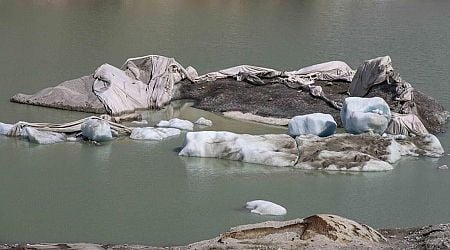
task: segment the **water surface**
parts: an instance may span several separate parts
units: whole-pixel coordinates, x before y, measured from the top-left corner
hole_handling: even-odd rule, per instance
[[[67,242],[134,243],[157,245],[183,244],[212,237],[232,226],[272,219],[290,219],[318,213],[330,213],[342,215],[376,227],[418,226],[434,223],[450,222],[449,171],[439,171],[435,167],[450,163],[449,155],[440,159],[408,158],[398,163],[393,171],[382,173],[359,173],[349,174],[301,171],[285,168],[276,168],[221,160],[177,157],[177,150],[185,139],[184,135],[159,142],[136,142],[124,137],[100,147],[90,144],[68,143],[44,146],[0,136],[0,242]],[[184,65],[193,65],[201,73],[239,64],[251,64],[290,70],[330,60],[343,60],[355,68],[366,59],[390,54],[397,70],[417,88],[439,100],[445,107],[450,108],[448,81],[450,34],[450,2],[410,0],[387,1],[327,0],[307,1],[165,1],[12,1],[0,0],[0,122],[15,122],[19,120],[61,122],[82,118],[87,114],[10,103],[8,98],[18,92],[31,93],[66,80],[91,73],[104,62],[119,66],[129,57],[151,54],[160,54],[174,57]],[[212,119],[215,124],[210,130],[227,130],[242,133],[284,133],[286,129],[236,121],[187,107],[169,107],[159,112],[143,112],[151,124],[174,116],[194,120],[201,116]],[[283,217],[268,217],[253,215],[242,209],[244,202],[255,199],[267,199],[286,206],[289,213]],[[449,149],[450,137],[445,133],[439,137],[445,149]]]

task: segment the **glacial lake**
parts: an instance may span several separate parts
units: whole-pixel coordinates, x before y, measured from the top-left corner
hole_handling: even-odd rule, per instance
[[[396,164],[393,171],[377,173],[338,173],[277,168],[222,160],[178,157],[177,150],[183,145],[183,135],[160,142],[137,142],[123,137],[101,146],[77,143],[64,143],[46,146],[33,144],[17,139],[0,136],[0,242],[65,242],[136,243],[160,246],[185,244],[213,237],[233,226],[270,220],[285,220],[321,213],[339,214],[377,228],[415,226],[450,222],[450,172],[436,169],[439,165],[450,164],[450,155],[439,158],[406,158]],[[10,103],[9,98],[18,92],[29,93],[91,73],[104,62],[119,66],[129,57],[158,54],[174,57],[184,66],[192,65],[201,73],[241,64],[249,64],[289,70],[327,61],[342,60],[355,69],[363,60],[390,54],[396,70],[415,87],[439,100],[446,108],[450,109],[449,77],[450,61],[450,1],[391,0],[235,1],[160,0],[156,1],[62,1],[0,0],[0,121],[10,123],[21,120],[39,122],[64,122],[82,118],[88,114]],[[283,128],[233,120],[184,105],[174,105],[160,111],[142,112],[152,126],[159,120],[176,116],[193,121],[202,115],[215,123],[210,129],[254,134],[287,132]],[[254,199],[266,199],[285,206],[289,213],[283,217],[256,216],[243,209],[245,202]],[[448,133],[437,135],[447,152],[450,145],[450,137]]]

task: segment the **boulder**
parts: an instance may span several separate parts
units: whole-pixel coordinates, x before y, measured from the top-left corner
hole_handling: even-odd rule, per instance
[[[310,134],[319,136],[323,137],[325,136],[329,136],[335,133],[337,126],[336,122],[332,116],[328,114],[318,113],[314,113],[312,114],[296,116],[291,119],[288,124],[288,134],[292,136],[306,135]]]
[[[375,133],[382,134],[386,129],[391,118],[391,113],[388,104],[380,97],[367,98],[355,97],[347,97],[345,100],[342,108],[340,114],[343,125],[347,132],[354,134],[359,134],[371,131]]]
[[[103,120],[97,119],[87,119],[81,126],[81,131],[84,138],[94,141],[100,142],[112,140],[112,135],[110,126],[108,122]]]
[[[288,211],[283,207],[279,205],[269,201],[261,200],[253,200],[255,201],[250,201],[246,203],[246,208],[252,211],[249,212],[262,215],[285,215]]]
[[[24,130],[24,134],[28,139],[30,142],[40,144],[52,144],[56,143],[63,142],[67,139],[66,138],[65,134],[61,133],[52,132],[46,131],[41,131],[31,127],[25,127]]]
[[[294,166],[297,159],[298,152],[295,140],[291,137],[287,135],[277,134],[257,135],[237,134],[229,132],[207,131],[191,132],[187,133],[184,147],[178,155],[184,156],[211,157],[231,160],[235,160],[252,163],[275,166]]]
[[[14,125],[2,123],[0,121],[0,135],[7,135],[9,131],[10,131],[13,126]]]
[[[178,135],[182,132],[178,129],[172,128],[160,128],[146,127],[144,128],[134,128],[131,133],[130,138],[136,140],[161,140],[168,137]]]
[[[201,117],[196,121],[194,122],[195,124],[203,126],[211,126],[213,125],[212,121],[207,119],[203,117]]]
[[[193,123],[187,120],[177,119],[179,118],[173,118],[168,121],[164,120],[161,121],[155,126],[160,127],[168,127],[175,128],[183,130],[193,130]]]
[[[212,239],[195,243],[188,246],[188,249],[290,249],[330,249],[347,248],[351,249],[372,248],[381,248],[387,241],[385,237],[377,231],[366,225],[336,215],[322,214],[318,214],[302,219],[297,219],[286,221],[270,221],[254,224],[240,226],[233,228],[217,237]]]

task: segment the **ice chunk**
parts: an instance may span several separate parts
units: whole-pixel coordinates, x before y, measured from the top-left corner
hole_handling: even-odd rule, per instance
[[[283,215],[287,214],[287,212],[286,208],[272,202],[263,200],[255,200],[246,203],[246,208],[250,210],[251,210],[252,213],[263,215]]]
[[[375,133],[382,134],[386,129],[391,118],[391,113],[388,104],[380,97],[367,98],[353,97],[347,97],[345,101],[340,113],[342,122],[347,132],[354,134],[358,134],[371,131]]]
[[[25,127],[24,130],[24,134],[28,139],[30,142],[40,144],[52,144],[61,142],[65,141],[66,137],[65,134],[61,133],[52,132],[46,131],[40,131],[34,128],[30,127]]]
[[[132,121],[131,123],[138,125],[147,125],[148,123],[148,121],[146,120],[143,120],[139,121]]]
[[[332,116],[328,114],[318,113],[296,116],[291,119],[288,124],[288,134],[294,137],[300,135],[306,135],[310,134],[320,136],[322,137],[329,136],[335,133],[337,126],[335,121]]]
[[[161,121],[155,126],[160,127],[167,127],[176,128],[184,130],[193,130],[193,123],[187,120],[177,119],[179,118],[173,118],[168,121],[164,120]]]
[[[109,123],[103,120],[95,119],[90,119],[88,120],[82,124],[81,128],[82,136],[90,140],[100,142],[112,140],[112,136],[111,129]]]
[[[168,137],[178,135],[182,132],[178,129],[172,128],[158,128],[146,127],[144,128],[134,128],[131,133],[130,138],[136,140],[161,140]]]
[[[200,117],[196,122],[195,120],[195,124],[205,126],[211,126],[213,125],[212,121],[207,119],[203,117]]]
[[[0,121],[0,135],[7,135],[9,131],[10,131],[13,126],[14,125],[2,123]]]
[[[184,147],[179,154],[180,156],[212,157],[224,159],[235,160],[252,163],[275,166],[293,166],[297,160],[298,154],[295,141],[291,136],[280,134],[253,135],[243,134],[237,134],[229,132],[213,131],[202,131],[200,132],[191,132],[187,133]]]

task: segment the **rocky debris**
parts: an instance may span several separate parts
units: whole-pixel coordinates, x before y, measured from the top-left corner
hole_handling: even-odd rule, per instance
[[[353,97],[349,97],[345,99],[340,115],[341,113],[341,120],[346,131],[353,134],[359,134],[371,131],[375,133],[382,134],[387,128],[391,118],[391,113],[388,104],[380,97],[367,98]]]
[[[173,136],[180,135],[181,131],[179,129],[171,128],[160,128],[147,127],[143,128],[134,128],[131,133],[130,138],[136,140],[160,140]]]
[[[183,120],[178,118],[173,118],[168,121],[164,120],[161,121],[155,126],[160,127],[166,127],[175,128],[183,130],[193,130],[193,123],[187,120]]]
[[[38,144],[52,144],[66,141],[66,137],[65,134],[46,131],[40,131],[34,128],[30,127],[25,127],[24,129],[24,133],[30,142]]]
[[[262,215],[283,215],[287,214],[287,212],[286,208],[272,202],[263,200],[253,200],[255,201],[250,201],[246,203],[246,208],[252,211],[249,212]]]
[[[288,135],[276,134],[257,135],[239,134],[228,132],[205,131],[199,132],[188,132],[186,136],[184,147],[178,155],[182,156],[209,157],[232,160],[236,160],[244,162],[275,166],[280,167],[289,166],[293,167],[297,160],[298,152],[295,140]]]
[[[68,110],[102,114],[106,113],[106,109],[92,90],[94,81],[93,75],[88,75],[79,78],[63,82],[55,87],[50,87],[42,90],[32,95],[22,94],[20,93],[15,95],[9,99],[13,102],[48,107]]]
[[[409,234],[405,238],[407,242],[414,242],[418,248],[425,249],[450,249],[450,224],[439,224],[435,225],[423,227]]]
[[[310,135],[315,135],[323,137],[330,136],[336,132],[337,125],[332,116],[328,114],[316,113],[305,115],[300,116],[296,116],[291,119],[288,124],[288,134],[292,136],[307,135],[312,134]]]
[[[99,119],[87,119],[81,126],[81,132],[84,138],[94,141],[98,142],[102,142],[112,140],[112,134],[111,129],[109,123],[103,120]]]
[[[322,138],[317,136],[299,136],[295,139],[298,145],[299,153],[298,163],[295,166],[296,168],[322,170],[345,171],[384,171],[393,169],[392,163],[400,160],[401,156],[418,156],[441,157],[444,151],[438,139],[433,135],[429,134],[421,136],[407,137],[382,136],[375,134],[366,134],[357,135],[347,134],[336,134],[332,136]]]
[[[378,232],[370,227],[336,215],[319,214],[308,217],[304,219],[296,219],[288,221],[271,221],[260,223],[235,227],[213,239],[200,242],[188,245],[188,249],[280,249],[305,249],[355,247],[363,248],[372,247],[380,247],[386,244],[386,239]]]

